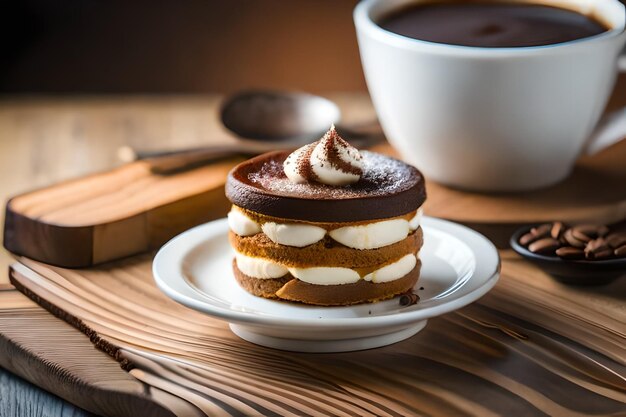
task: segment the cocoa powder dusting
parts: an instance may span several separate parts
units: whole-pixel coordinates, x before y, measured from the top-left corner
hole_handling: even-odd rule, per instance
[[[325,136],[322,140],[324,144],[323,152],[325,157],[333,167],[343,172],[362,176],[362,169],[351,164],[340,158],[340,150],[348,150],[351,146],[344,139],[340,137],[337,131],[333,127]],[[359,154],[358,160],[362,159]]]
[[[318,180],[317,175],[313,171],[310,162],[311,155],[317,144],[315,141],[314,143],[307,145],[304,152],[300,155],[296,163],[296,169],[299,175],[300,175],[309,182]]]

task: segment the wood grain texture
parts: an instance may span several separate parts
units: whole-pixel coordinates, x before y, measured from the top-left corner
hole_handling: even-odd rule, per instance
[[[26,381],[0,368],[0,416],[20,417],[25,416],[75,417],[89,417],[93,415]],[[21,356],[12,358],[5,354],[10,348],[6,343],[15,346],[13,342],[9,342],[4,332],[9,322],[11,327],[18,327],[25,315],[31,320],[41,316],[52,317],[48,314],[42,314],[44,310],[8,284],[1,284],[0,289],[0,304],[2,308],[0,315],[0,362],[9,364],[7,368],[19,372],[28,368],[24,363],[20,366],[16,363]],[[67,329],[68,325],[60,320],[55,320],[50,327],[60,326]],[[49,361],[51,373],[58,373],[61,367],[56,367]],[[88,350],[97,355],[102,355],[95,350]],[[62,351],[62,344],[57,347]],[[37,360],[43,363],[43,358]],[[16,316],[20,319],[15,320]],[[25,349],[24,345],[20,346]]]
[[[602,289],[564,288],[524,261],[506,252],[501,282],[480,302],[432,321],[418,336],[389,347],[362,352],[317,355],[282,352],[256,346],[236,338],[224,323],[178,305],[161,294],[152,281],[149,256],[135,258],[88,270],[70,270],[48,266],[22,258],[12,271],[11,279],[19,289],[51,311],[90,335],[91,340],[116,358],[133,364],[132,376],[188,401],[207,415],[396,415],[477,415],[556,416],[619,415],[626,410],[626,316],[621,302],[626,295],[626,283],[622,280]]]
[[[127,417],[133,415],[141,415],[162,417],[178,415],[194,409],[188,403],[141,382],[127,374],[114,359],[96,348],[86,336],[67,323],[54,317],[17,291],[0,291],[0,365],[30,382],[82,408],[98,415]],[[21,410],[20,414],[0,414],[5,415],[28,415],[26,410]],[[16,406],[16,402],[6,401],[7,406]],[[33,402],[33,408],[42,405]],[[45,410],[46,416],[53,410]]]
[[[223,186],[227,173],[236,162],[225,161],[171,176],[154,175],[148,163],[136,162],[110,171],[63,183],[12,198],[7,204],[4,233],[4,245],[9,251],[19,254],[26,254],[41,261],[68,267],[85,267],[145,252],[158,247],[177,234],[193,226],[224,215],[229,205],[223,193]]]

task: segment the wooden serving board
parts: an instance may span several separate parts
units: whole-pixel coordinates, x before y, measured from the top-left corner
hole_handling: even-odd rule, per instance
[[[7,287],[0,291],[0,304],[2,308],[0,315],[0,365],[36,385],[59,396],[76,405],[99,415],[114,416],[134,416],[145,415],[169,417],[183,414],[189,407],[179,398],[137,380],[120,367],[129,365],[119,363],[95,346],[85,335],[69,324],[55,317],[13,288]]]
[[[165,297],[154,285],[150,270],[151,256],[138,257],[87,270],[69,270],[22,258],[11,269],[11,281],[17,288],[40,305],[89,336],[92,342],[124,365],[136,383],[116,384],[107,393],[109,402],[135,407],[139,401],[155,400],[154,409],[141,415],[246,415],[381,415],[385,416],[428,415],[552,415],[556,416],[619,415],[626,410],[626,314],[623,308],[626,281],[620,279],[608,287],[579,289],[562,286],[508,251],[504,255],[502,279],[492,291],[478,302],[461,310],[430,321],[426,329],[413,338],[383,349],[339,354],[297,354],[258,347],[235,337],[224,323],[184,307]],[[30,304],[26,308],[0,311],[0,332],[14,339],[18,321],[29,323],[20,335],[25,344],[18,344],[9,368],[21,374],[39,361],[51,367],[51,379],[65,374],[65,384],[49,384],[45,387],[74,402],[76,389],[90,390],[106,381],[125,381],[125,371],[114,372],[104,359],[83,346],[88,341],[77,336],[53,338],[44,347],[45,358],[20,353],[32,351],[33,335],[51,333],[54,321]],[[124,415],[91,402],[91,397],[82,397],[81,407],[106,415]],[[154,393],[178,397],[178,409],[166,401],[168,410]],[[148,388],[142,391],[135,388],[142,383]],[[72,377],[82,371],[81,378]]]
[[[66,182],[15,197],[7,203],[4,233],[4,245],[9,251],[51,264],[66,267],[86,267],[155,249],[177,234],[193,226],[224,215],[229,204],[224,196],[223,187],[227,173],[240,160],[228,160],[170,175],[153,174],[148,162],[135,162],[114,170]],[[431,182],[427,183],[428,198],[425,208],[427,214],[468,224],[487,235],[501,247],[505,247],[513,228],[523,224],[560,220],[571,222],[596,222],[609,223],[626,220],[626,141],[594,157],[581,159],[572,176],[558,186],[534,192],[517,194],[474,194],[453,190]],[[394,153],[387,144],[375,149],[387,153]]]
[[[114,170],[65,182],[12,198],[7,202],[4,233],[4,245],[10,252],[26,255],[43,262],[66,267],[86,267],[156,249],[174,236],[194,226],[224,215],[229,205],[225,197],[223,188],[227,173],[239,160],[235,159],[214,163],[208,166],[189,170],[172,175],[153,174],[150,163],[142,161],[131,163]]]

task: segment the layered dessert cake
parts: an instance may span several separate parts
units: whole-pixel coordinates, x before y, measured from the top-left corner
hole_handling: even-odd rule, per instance
[[[381,301],[412,290],[418,280],[421,264],[417,255],[424,240],[420,226],[421,208],[426,196],[423,177],[417,169],[398,160],[376,153],[357,150],[344,141],[333,127],[318,141],[292,152],[280,151],[267,153],[241,163],[229,173],[225,193],[233,205],[228,217],[230,242],[235,251],[233,262],[234,275],[242,288],[256,296],[325,306],[342,305]]]

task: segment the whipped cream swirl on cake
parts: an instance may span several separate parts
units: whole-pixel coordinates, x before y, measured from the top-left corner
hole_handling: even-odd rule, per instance
[[[283,163],[284,172],[291,181],[295,183],[316,182],[333,186],[347,185],[358,182],[363,172],[363,159],[358,150],[345,141],[337,132],[333,124],[329,131],[318,141],[304,146],[291,153]]]

